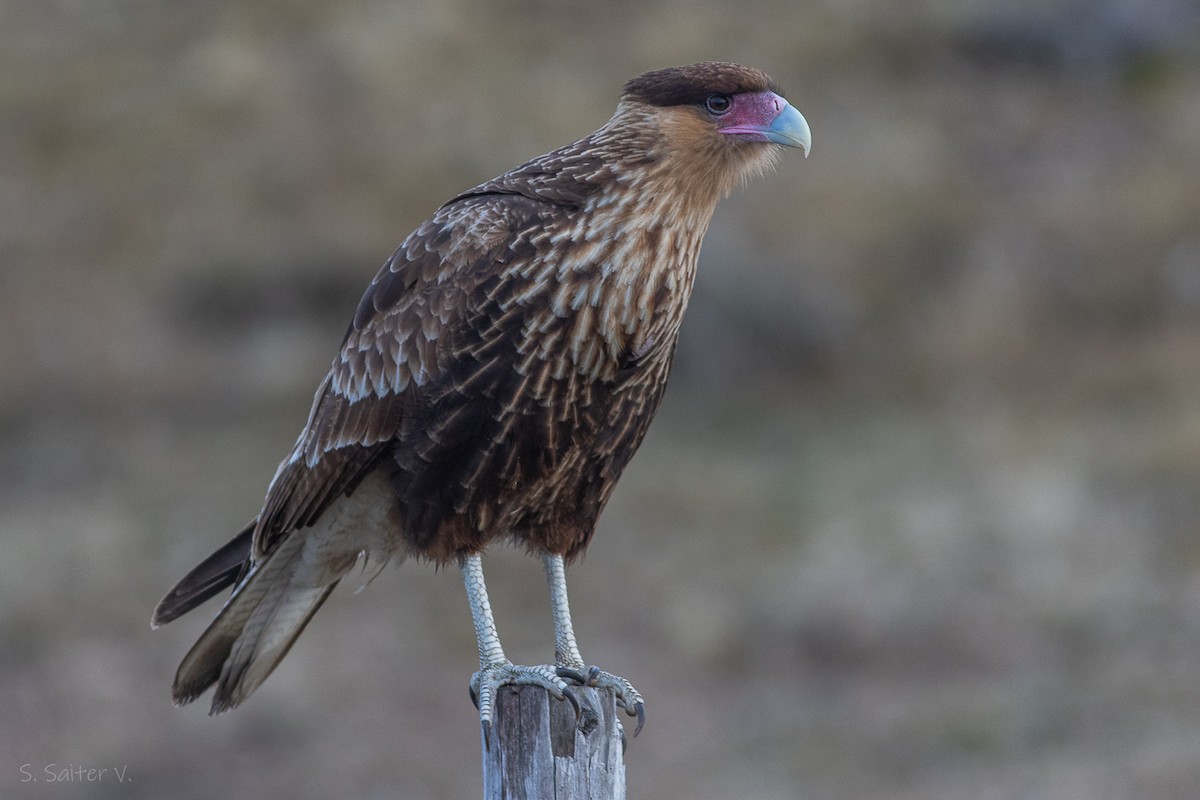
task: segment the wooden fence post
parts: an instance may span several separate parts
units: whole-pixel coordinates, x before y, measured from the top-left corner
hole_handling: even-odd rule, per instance
[[[502,686],[497,693],[493,724],[489,740],[483,743],[483,800],[625,800],[624,739],[612,689],[572,687],[586,709],[578,725],[571,703],[551,699],[545,688],[526,686]]]

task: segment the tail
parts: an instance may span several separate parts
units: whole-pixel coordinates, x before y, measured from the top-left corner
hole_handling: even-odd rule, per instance
[[[305,536],[292,535],[283,539],[265,559],[251,568],[224,607],[184,658],[176,674],[172,690],[173,701],[181,705],[191,702],[215,683],[216,687],[210,713],[216,714],[235,707],[247,698],[269,675],[287,653],[308,622],[337,584],[340,574],[327,584],[315,586],[306,579],[308,571],[302,555]],[[209,591],[212,582],[200,581],[198,591],[181,593],[189,598],[177,605],[190,607],[191,600]],[[162,620],[172,619],[170,606]],[[164,601],[172,599],[174,591]]]
[[[256,521],[252,521],[246,528],[193,569],[171,589],[154,610],[151,621],[151,627],[156,628],[172,621],[203,603],[227,587],[231,586],[245,573],[250,561],[252,539]]]

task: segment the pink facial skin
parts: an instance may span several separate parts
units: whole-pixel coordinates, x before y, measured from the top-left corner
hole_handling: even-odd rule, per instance
[[[718,131],[724,134],[733,135],[752,141],[770,142],[787,146],[804,148],[806,156],[811,146],[811,133],[803,116],[782,97],[773,92],[757,92],[732,95],[729,99],[731,103],[729,110],[719,116]]]

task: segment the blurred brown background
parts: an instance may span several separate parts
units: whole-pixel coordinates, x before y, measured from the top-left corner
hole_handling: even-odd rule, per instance
[[[148,615],[163,590],[253,515],[276,465],[292,443],[362,288],[405,234],[451,194],[593,130],[612,112],[622,81],[646,69],[717,58],[769,70],[813,125],[815,149],[724,203],[711,227],[667,403],[606,513],[588,558],[570,574],[583,655],[633,680],[648,697],[649,723],[627,754],[631,798],[1108,798],[1189,798],[1200,791],[1200,8],[1189,0],[906,2],[510,2],[7,0],[0,17],[0,797],[474,798],[479,792],[478,724],[465,690],[477,656],[459,576],[414,564],[387,570],[361,595],[345,581],[274,677],[242,709],[216,719],[169,703],[172,671],[217,604],[152,634]],[[550,658],[553,635],[537,562],[504,551],[489,558],[493,599],[509,655],[529,663]],[[47,782],[48,767],[127,768],[126,780]]]

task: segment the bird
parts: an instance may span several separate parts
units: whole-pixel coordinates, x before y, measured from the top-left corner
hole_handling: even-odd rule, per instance
[[[405,238],[365,290],[294,447],[279,464],[255,519],[179,581],[155,607],[151,626],[166,625],[232,585],[232,594],[182,660],[170,689],[176,705],[189,704],[215,685],[210,714],[238,707],[271,674],[335,587],[358,564],[418,560],[459,567],[478,643],[479,667],[468,685],[487,739],[500,686],[533,683],[582,711],[572,686],[608,687],[641,731],[646,702],[628,680],[585,663],[574,636],[564,570],[584,552],[622,472],[642,442],[663,397],[705,233],[720,198],[772,167],[786,148],[812,149],[809,124],[765,72],[736,64],[712,61],[645,72],[625,83],[614,115],[596,131],[451,198]],[[555,639],[553,664],[513,665],[501,646],[485,584],[481,554],[494,543],[510,543],[541,559],[548,584]]]

